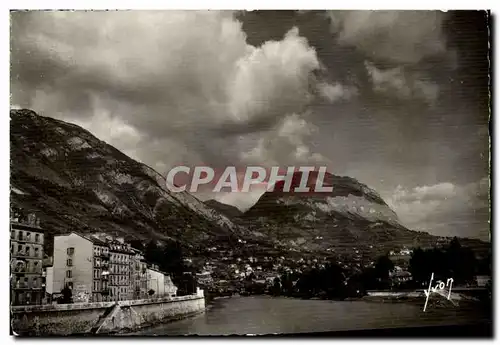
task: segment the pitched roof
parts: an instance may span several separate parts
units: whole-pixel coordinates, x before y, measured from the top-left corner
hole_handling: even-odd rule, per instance
[[[64,234],[56,235],[53,237],[68,236],[74,234],[83,238],[93,243],[94,244],[101,246],[108,246],[108,244],[107,243],[92,236],[85,235],[81,233],[74,231],[72,231],[72,232]]]

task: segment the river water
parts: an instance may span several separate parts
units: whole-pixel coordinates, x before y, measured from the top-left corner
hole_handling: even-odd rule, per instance
[[[157,325],[140,331],[133,335],[198,335],[263,334],[315,332],[320,332],[382,328],[406,327],[465,324],[487,319],[487,315],[469,307],[452,305],[436,308],[428,307],[423,313],[423,305],[400,303],[384,303],[361,301],[345,301],[307,300],[288,298],[275,298],[267,296],[219,298],[208,305],[205,312],[194,317],[169,323]]]

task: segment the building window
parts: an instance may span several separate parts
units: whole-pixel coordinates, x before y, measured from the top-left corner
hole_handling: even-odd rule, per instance
[[[35,236],[35,242],[38,242],[36,243],[40,242],[40,236],[41,235],[37,234]]]
[[[17,251],[18,253],[22,252],[22,245],[18,245],[18,250]]]
[[[34,271],[37,271],[38,269],[39,262],[37,261],[35,261],[34,264]]]
[[[38,257],[39,255],[39,248],[35,248],[35,257]]]
[[[67,254],[69,255],[73,255],[74,253],[74,248],[72,247],[68,248],[67,249]]]
[[[32,286],[35,288],[38,287],[38,283],[37,278],[33,278],[32,282]]]
[[[13,229],[11,232],[11,238],[15,239],[15,232]]]
[[[23,240],[23,232],[22,231],[18,231],[18,240]]]
[[[30,256],[30,247],[26,246],[25,251],[26,256]]]
[[[21,262],[17,262],[16,267],[16,272],[21,272],[23,269],[24,264]]]
[[[66,285],[68,288],[73,289],[73,283],[72,282],[68,282]]]
[[[31,233],[29,232],[27,232],[26,239],[28,241],[32,240],[31,239]]]
[[[67,259],[67,266],[73,266],[72,261],[72,259]]]
[[[72,271],[71,270],[67,270],[66,273],[66,277],[68,278],[72,278]]]

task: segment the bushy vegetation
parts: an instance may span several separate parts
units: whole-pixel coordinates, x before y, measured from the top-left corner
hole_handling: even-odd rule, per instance
[[[275,278],[273,284],[266,289],[267,293],[276,296],[285,296],[307,298],[317,297],[327,299],[344,299],[348,297],[359,297],[365,295],[367,290],[410,289],[422,288],[428,283],[433,272],[435,281],[453,278],[455,285],[461,285],[473,283],[476,275],[491,275],[491,254],[478,260],[472,249],[461,245],[456,237],[449,245],[441,248],[422,249],[418,248],[413,252],[410,260],[409,269],[413,279],[400,284],[394,284],[389,274],[396,267],[387,255],[380,256],[373,265],[362,270],[350,274],[344,269],[332,261],[323,268],[311,268],[301,273],[287,273]],[[260,288],[254,284],[247,284],[246,291],[250,293],[262,293]]]
[[[157,264],[160,270],[170,275],[173,282],[178,288],[177,295],[181,296],[194,293],[196,292],[197,284],[193,275],[194,273],[193,269],[184,262],[184,256],[182,247],[178,242],[172,241],[168,241],[161,247],[157,245],[156,241],[153,240],[145,244],[141,241],[137,240],[130,243],[133,247],[143,251],[144,251],[146,262]]]
[[[418,285],[427,284],[433,272],[436,280],[445,280],[449,278],[453,278],[455,284],[465,284],[473,282],[475,275],[480,274],[491,275],[491,255],[486,256],[478,260],[474,252],[471,248],[461,246],[457,238],[454,238],[449,245],[443,248],[434,248],[425,250],[418,248],[414,251],[410,260],[410,265],[409,269],[412,274],[414,282]]]

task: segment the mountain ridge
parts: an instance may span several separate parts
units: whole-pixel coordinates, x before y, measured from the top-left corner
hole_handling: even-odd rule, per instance
[[[283,194],[278,183],[277,191],[264,193],[255,204],[244,213],[233,206],[214,201],[203,202],[188,192],[171,193],[163,176],[150,167],[134,160],[77,125],[37,114],[30,109],[10,110],[10,137],[11,201],[13,205],[31,210],[39,214],[43,225],[51,235],[73,230],[83,232],[105,232],[138,240],[155,239],[161,241],[173,240],[182,243],[194,253],[203,252],[210,245],[223,245],[229,248],[252,240],[261,248],[268,245],[274,249],[310,252],[339,248],[348,252],[354,247],[369,251],[377,246],[383,252],[398,246],[425,246],[436,242],[437,237],[425,233],[412,231],[400,224],[396,214],[374,190],[352,178],[325,173],[325,182],[335,187],[332,193]]]
[[[223,203],[214,199],[210,199],[204,202],[204,203],[210,207],[223,214],[230,219],[232,219],[240,216],[243,215],[243,212],[235,206],[229,204]]]
[[[134,160],[112,146],[98,139],[88,131],[76,125],[48,117],[41,116],[30,110],[10,110],[11,122],[11,195],[13,203],[38,211],[48,227],[55,233],[71,228],[85,232],[110,232],[140,239],[150,238],[182,240],[190,244],[198,244],[217,236],[238,237],[244,230],[187,192],[173,193],[169,191],[163,177],[152,168]]]

